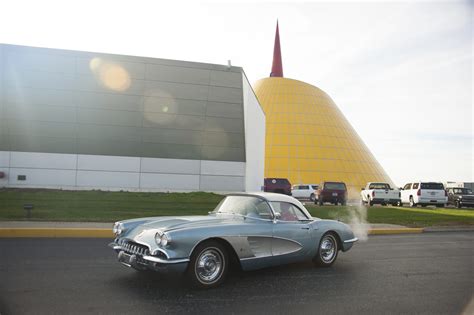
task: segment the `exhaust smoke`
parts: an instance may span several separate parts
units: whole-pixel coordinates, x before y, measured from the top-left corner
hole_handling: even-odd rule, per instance
[[[356,237],[361,241],[368,241],[368,233],[370,226],[367,221],[367,208],[362,205],[351,207],[348,210],[348,221],[347,221],[349,225],[352,229]]]

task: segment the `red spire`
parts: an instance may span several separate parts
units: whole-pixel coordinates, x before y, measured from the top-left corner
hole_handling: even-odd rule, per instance
[[[270,77],[283,77],[283,72],[282,61],[280,43],[279,32],[278,21],[277,19],[277,24],[276,31],[274,47],[273,58],[272,69],[270,75]]]

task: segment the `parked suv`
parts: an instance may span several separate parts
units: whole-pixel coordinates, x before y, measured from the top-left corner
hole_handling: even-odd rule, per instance
[[[345,183],[341,182],[323,182],[319,187],[316,194],[315,204],[323,205],[324,202],[328,202],[333,203],[336,205],[339,203],[345,206],[347,198],[347,189]]]
[[[402,203],[408,203],[412,207],[416,207],[418,204],[424,207],[428,205],[434,205],[438,207],[444,207],[447,202],[447,194],[442,183],[432,182],[417,182],[413,183],[409,183],[404,186],[401,192],[401,199]]]
[[[454,205],[458,208],[460,208],[464,206],[469,207],[474,207],[474,195],[471,189],[466,188],[450,187],[451,188],[447,188],[448,198],[448,204],[450,204]]]
[[[285,178],[265,178],[264,181],[264,191],[267,192],[272,192],[284,194],[289,195],[291,195],[291,183]]]
[[[318,188],[318,185],[312,184],[300,184],[298,185],[293,185],[292,190],[292,196],[299,199],[308,199],[312,201],[314,201],[315,200],[316,192]]]

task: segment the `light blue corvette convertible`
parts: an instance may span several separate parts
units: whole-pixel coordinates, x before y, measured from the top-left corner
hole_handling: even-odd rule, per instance
[[[348,251],[357,239],[348,225],[337,221],[313,218],[301,203],[293,197],[271,193],[240,193],[226,196],[208,216],[151,217],[120,221],[115,223],[113,230],[116,236],[115,241],[109,245],[118,253],[118,259],[120,263],[138,270],[152,270],[160,272],[176,272],[187,273],[191,282],[196,286],[204,288],[216,286],[223,282],[231,264],[238,264],[244,271],[307,260],[312,260],[318,266],[327,267],[332,265],[336,259],[339,250]]]

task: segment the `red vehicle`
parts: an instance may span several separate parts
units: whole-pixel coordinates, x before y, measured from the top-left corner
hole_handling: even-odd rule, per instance
[[[324,202],[329,202],[337,205],[339,202],[342,206],[346,204],[347,196],[347,189],[345,183],[341,182],[323,182],[319,187],[316,194],[315,204],[323,205]]]
[[[281,193],[282,194],[291,195],[291,183],[285,178],[265,178],[264,181],[264,191],[267,192]]]

